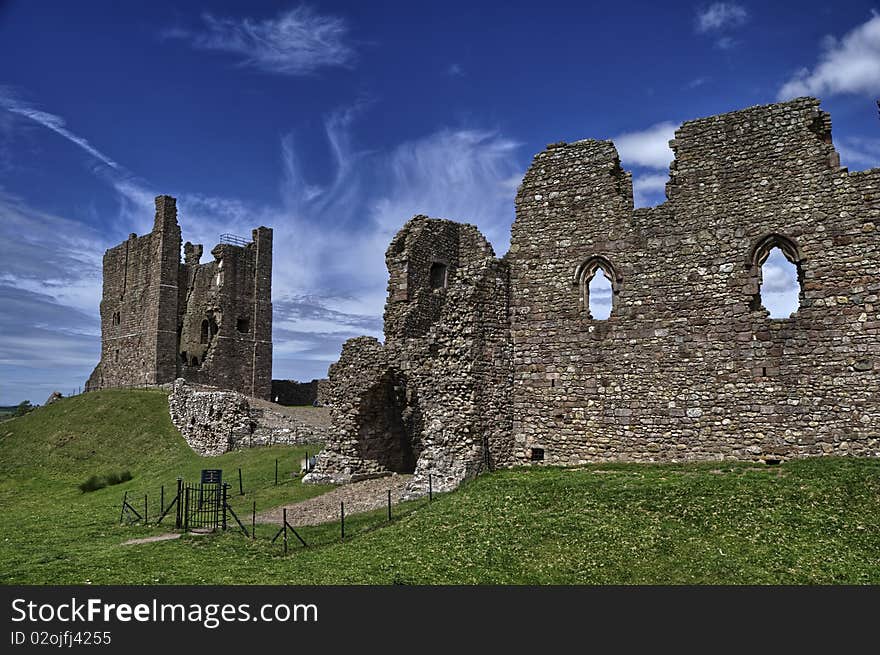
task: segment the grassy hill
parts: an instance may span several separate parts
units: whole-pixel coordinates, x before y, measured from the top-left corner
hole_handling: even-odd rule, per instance
[[[141,502],[145,491],[154,499],[160,484],[172,485],[177,474],[194,480],[202,467],[221,468],[235,480],[233,506],[242,513],[256,501],[258,510],[323,492],[324,488],[302,485],[294,478],[274,487],[274,460],[279,456],[289,472],[305,449],[274,447],[232,453],[216,458],[201,458],[190,451],[168,420],[165,394],[152,391],[107,391],[66,399],[0,425],[0,518],[2,524],[0,583],[202,584],[443,583],[585,584],[628,583],[880,583],[880,460],[814,459],[767,467],[744,463],[660,465],[593,465],[571,470],[549,468],[505,471],[486,475],[430,503],[422,499],[394,511],[401,517],[386,524],[383,511],[349,518],[346,543],[338,543],[338,524],[302,529],[310,549],[292,547],[286,558],[269,540],[276,526],[258,526],[258,540],[250,540],[235,532],[131,546],[120,545],[124,540],[168,531],[160,528],[119,525],[119,500],[126,489]],[[134,479],[87,494],[76,487],[87,478],[127,470]],[[237,467],[243,467],[246,495],[237,496]]]

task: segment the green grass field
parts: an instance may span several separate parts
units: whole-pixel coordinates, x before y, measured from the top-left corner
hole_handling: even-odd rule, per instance
[[[274,460],[280,457],[289,473],[305,449],[272,447],[202,459],[191,452],[169,422],[164,393],[147,391],[106,391],[67,399],[0,425],[0,583],[204,584],[465,584],[480,583],[529,584],[880,583],[880,461],[872,459],[811,459],[770,467],[745,463],[658,465],[593,465],[574,470],[550,468],[502,471],[479,477],[456,492],[395,508],[396,518],[387,524],[383,510],[347,518],[347,542],[339,544],[338,523],[300,530],[311,546],[303,550],[293,537],[286,558],[278,542],[269,544],[275,526],[259,526],[257,541],[235,532],[123,547],[123,540],[168,531],[152,527],[118,525],[120,499],[125,490],[142,503],[143,493],[156,494],[160,484],[172,485],[177,474],[194,480],[202,467],[222,468],[233,485],[232,506],[248,510],[255,500],[259,510],[323,492],[324,488],[300,484],[295,478],[274,487]],[[128,469],[133,480],[83,495],[76,486],[88,477]],[[237,467],[243,467],[246,496],[237,496]]]

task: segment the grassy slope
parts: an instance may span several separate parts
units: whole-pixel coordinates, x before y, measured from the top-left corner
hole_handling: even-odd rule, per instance
[[[290,476],[307,450],[314,452],[315,448],[270,447],[234,452],[219,457],[203,458],[192,452],[174,428],[168,416],[165,392],[111,390],[69,398],[0,425],[0,515],[4,536],[0,543],[0,582],[82,582],[102,576],[103,581],[126,580],[130,571],[113,572],[113,566],[136,569],[137,553],[130,548],[119,549],[117,544],[129,538],[165,533],[174,521],[166,519],[162,527],[118,526],[120,501],[126,489],[140,510],[145,492],[150,496],[150,515],[157,519],[160,485],[164,485],[168,503],[173,496],[177,476],[197,482],[201,468],[223,468],[226,480],[232,483],[232,505],[244,516],[256,501],[258,511],[321,493],[328,487],[302,485]],[[93,474],[101,475],[130,469],[133,480],[83,495],[76,486]],[[115,550],[126,551],[111,559],[109,574],[96,563]],[[243,468],[245,497],[238,497],[237,467]],[[279,458],[279,486],[274,485],[275,458]]]
[[[0,426],[0,500],[5,535],[0,543],[0,581],[43,583],[536,583],[880,583],[880,460],[814,459],[765,468],[742,464],[640,465],[596,465],[577,470],[544,469],[506,471],[483,476],[431,504],[420,500],[401,509],[402,516],[386,526],[382,512],[352,517],[347,524],[348,541],[338,544],[338,524],[301,530],[313,547],[282,556],[280,546],[267,541],[275,528],[261,525],[256,542],[235,533],[126,547],[117,545],[126,539],[157,532],[151,528],[118,526],[118,501],[123,489],[153,491],[181,472],[191,479],[206,462],[190,452],[168,422],[164,395],[154,392],[110,391],[66,400]],[[231,454],[210,461],[230,472],[243,465],[249,494],[232,502],[237,508],[256,500],[259,508],[321,491],[292,481],[273,488],[274,457],[300,457],[289,449],[269,448]],[[127,468],[136,476],[133,481],[82,496],[75,486],[89,475]]]

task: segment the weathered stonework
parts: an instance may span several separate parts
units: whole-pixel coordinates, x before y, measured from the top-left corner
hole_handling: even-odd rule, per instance
[[[324,378],[317,381],[316,395],[316,399],[319,405],[323,406],[327,406],[331,404],[330,387],[329,379]]]
[[[278,444],[289,445],[321,442],[326,439],[326,433],[319,426],[307,424],[297,419],[258,405],[251,399],[237,392],[196,389],[181,378],[174,383],[172,392],[169,396],[169,411],[173,423],[193,450],[202,455],[219,455],[234,449]]]
[[[511,370],[507,317],[508,271],[506,264],[496,259],[490,245],[474,226],[418,216],[407,223],[390,245],[385,258],[391,275],[385,314],[385,345],[367,336],[347,341],[339,361],[330,368],[328,389],[331,405],[332,424],[328,447],[319,456],[316,469],[305,478],[314,482],[343,482],[396,472],[415,473],[407,488],[414,495],[426,492],[430,474],[435,490],[448,490],[490,466],[502,466],[513,462],[509,447]]]
[[[880,456],[880,169],[852,173],[841,167],[831,140],[830,118],[812,97],[686,122],[675,134],[666,202],[653,208],[633,209],[632,184],[610,140],[552,144],[536,156],[519,189],[509,254],[499,261],[475,227],[418,216],[394,238],[386,255],[390,278],[385,314],[385,345],[366,337],[348,341],[329,374],[333,422],[328,444],[309,480],[338,482],[395,471],[416,471],[409,492],[422,494],[429,472],[437,489],[447,489],[489,467],[519,463],[568,465],[605,460],[646,461],[787,458],[826,454]],[[789,319],[771,319],[760,303],[761,266],[774,246],[798,267],[801,289],[799,310]],[[588,285],[593,274],[605,274],[612,282],[613,309],[608,320],[596,320],[589,314]]]
[[[184,244],[184,262],[181,262],[181,238],[175,199],[169,196],[156,197],[156,214],[153,232],[142,237],[132,234],[127,241],[105,252],[103,264],[103,296],[101,304],[102,340],[101,360],[86,384],[87,390],[131,385],[140,386],[168,384],[181,377],[195,383],[235,390],[250,396],[268,399],[271,391],[272,335],[271,278],[272,262],[272,229],[263,227],[253,230],[252,242],[231,238],[212,249],[213,261],[201,265],[202,245]]]

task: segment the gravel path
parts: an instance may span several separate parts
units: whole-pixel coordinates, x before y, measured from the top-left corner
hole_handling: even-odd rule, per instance
[[[322,495],[298,503],[281,506],[258,514],[256,520],[261,523],[281,524],[283,507],[288,507],[288,523],[294,526],[301,525],[314,525],[339,520],[340,502],[344,502],[346,515],[373,510],[387,506],[387,493],[390,488],[392,495],[392,504],[396,504],[400,501],[405,485],[412,476],[395,474],[388,477],[373,479],[342,485]]]
[[[253,398],[249,398],[249,403],[253,406],[296,418],[306,424],[318,427],[329,427],[330,423],[330,407],[294,406],[285,406],[260,399]]]

